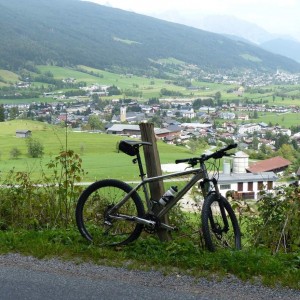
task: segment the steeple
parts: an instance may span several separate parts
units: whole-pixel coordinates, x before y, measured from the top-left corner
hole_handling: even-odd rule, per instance
[[[121,122],[125,122],[126,120],[126,106],[122,105],[120,109],[120,120]]]

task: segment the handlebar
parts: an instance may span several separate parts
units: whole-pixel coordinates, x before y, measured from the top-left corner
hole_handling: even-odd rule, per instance
[[[231,144],[226,147],[223,148],[209,155],[202,155],[203,161],[205,161],[211,158],[218,159],[219,159],[226,155],[226,152],[237,147],[237,146],[236,142],[235,144]]]
[[[176,165],[177,164],[186,162],[191,165],[194,166],[199,162],[203,162],[208,160],[212,158],[217,159],[219,159],[223,157],[224,156],[228,155],[226,152],[237,147],[237,146],[236,142],[235,144],[231,144],[209,155],[204,154],[200,157],[197,157],[185,159],[181,159],[175,160]]]

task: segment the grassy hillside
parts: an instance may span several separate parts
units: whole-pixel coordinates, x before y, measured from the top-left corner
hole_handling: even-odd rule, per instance
[[[189,90],[184,87],[173,84],[165,80],[154,78],[147,78],[140,76],[127,76],[89,67],[81,65],[73,68],[64,67],[39,65],[37,69],[41,75],[48,72],[52,73],[55,80],[61,80],[70,77],[75,78],[77,82],[83,81],[88,85],[96,84],[105,85],[115,85],[122,90],[122,95],[117,97],[124,97],[125,91],[131,91],[143,97],[132,97],[144,101],[152,97],[161,97],[160,92],[163,88],[173,91],[180,92],[185,97],[209,97],[214,98],[216,92],[220,92],[222,100],[231,102],[235,100],[242,101],[248,100],[259,101],[268,101],[268,105],[299,105],[300,101],[299,85],[294,85],[266,86],[260,90],[266,91],[248,92],[246,91],[242,97],[237,96],[236,94],[228,91],[236,90],[240,86],[236,84],[227,84],[203,82],[196,80],[192,82],[193,86],[199,88],[199,90]],[[9,87],[11,83],[19,81],[17,74],[9,71],[0,69],[0,86]],[[57,100],[43,97],[27,99],[0,99],[0,104],[14,103],[15,104],[37,102],[52,102]],[[32,81],[32,89],[43,86],[48,84],[35,81]],[[286,97],[276,96],[273,102],[273,95],[279,93]],[[32,80],[39,74],[31,72]],[[59,89],[56,91],[63,91],[63,89]]]
[[[52,158],[58,155],[61,150],[65,149],[67,144],[68,149],[71,149],[80,154],[83,160],[83,168],[89,172],[84,179],[84,181],[92,181],[103,178],[115,178],[138,179],[137,166],[132,164],[132,158],[122,153],[117,153],[115,144],[123,138],[119,136],[94,133],[82,133],[69,131],[66,136],[65,128],[54,127],[43,123],[30,121],[12,121],[0,123],[0,163],[2,176],[14,167],[16,171],[26,171],[31,172],[33,178],[40,178],[41,167],[45,172],[48,172],[45,165]],[[38,139],[44,146],[44,156],[42,159],[28,158],[27,153],[26,138],[17,138],[15,133],[17,129],[27,129],[32,131],[32,137]],[[162,142],[158,144],[162,164],[163,163],[174,163],[175,159],[192,156],[186,148],[184,148],[168,145]],[[10,152],[15,147],[21,151],[21,156],[17,159],[11,159]]]

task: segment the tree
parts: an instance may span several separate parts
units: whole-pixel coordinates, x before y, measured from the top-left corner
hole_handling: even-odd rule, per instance
[[[153,126],[161,127],[163,122],[162,123],[162,119],[159,114],[155,114],[149,121],[149,123],[153,123],[155,125]]]
[[[10,115],[9,113],[10,119],[11,120],[17,119],[15,118],[19,115],[19,111],[17,106],[15,106],[11,108],[10,111]]]
[[[198,139],[190,139],[188,143],[188,145],[190,149],[191,152],[194,153],[198,150],[201,149],[203,149],[207,147],[207,143],[204,138],[200,138]]]
[[[36,139],[32,138],[28,138],[26,142],[27,146],[28,155],[33,158],[35,158],[42,157],[44,153],[44,147],[40,141]]]
[[[265,138],[269,140],[273,139],[273,135],[271,131],[269,130],[265,132]]]
[[[121,95],[121,91],[114,85],[112,86],[111,86],[107,89],[108,93],[109,96],[116,95]]]
[[[192,105],[195,110],[198,110],[202,105],[202,100],[201,99],[198,99],[194,100]]]
[[[295,152],[294,147],[288,144],[283,144],[277,152],[277,155],[281,156],[288,160],[292,162],[295,160]]]
[[[258,150],[258,146],[259,142],[258,138],[255,136],[254,135],[252,143],[252,147],[254,150]]]
[[[215,98],[216,102],[219,102],[221,99],[221,94],[219,91],[215,93]]]
[[[5,120],[5,113],[3,104],[1,104],[0,107],[0,122],[4,122]]]
[[[10,154],[11,159],[16,159],[21,155],[21,151],[17,148],[15,147],[11,149]]]
[[[290,144],[289,136],[283,134],[279,134],[278,137],[275,142],[275,147],[277,150],[281,148],[282,146],[282,145],[286,144]]]
[[[297,141],[293,139],[291,143],[295,150],[298,151],[299,149],[299,147]]]
[[[89,124],[92,130],[99,130],[103,129],[103,125],[98,116],[94,115],[90,115],[92,116],[89,116],[88,120],[88,124]]]
[[[151,105],[160,104],[159,99],[160,98],[154,97],[150,98],[149,97],[148,104],[149,105]]]

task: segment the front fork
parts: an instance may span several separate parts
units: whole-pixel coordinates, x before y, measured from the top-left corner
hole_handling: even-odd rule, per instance
[[[217,196],[217,200],[220,212],[223,222],[223,226],[220,225],[220,222],[216,222],[211,206],[210,209],[209,214],[209,218],[211,226],[213,232],[221,235],[223,231],[224,232],[227,233],[229,229],[228,219],[227,218],[224,205],[223,199],[220,194],[217,182],[218,181],[214,178],[210,179],[205,179],[201,181],[199,185],[202,191],[203,196],[204,198],[204,202],[209,195],[213,193]]]

